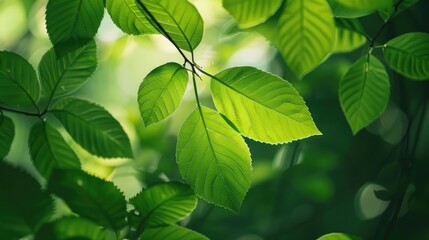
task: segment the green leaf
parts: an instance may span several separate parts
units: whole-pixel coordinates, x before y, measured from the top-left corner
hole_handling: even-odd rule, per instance
[[[173,1],[169,0],[137,0],[138,5],[146,16],[153,16],[162,27],[166,31],[168,35],[177,46],[183,50],[192,51],[198,46],[202,39],[204,28],[204,23],[197,9],[191,3],[186,0],[177,0]]]
[[[429,33],[412,32],[414,33],[407,33],[393,39],[386,43],[383,51],[387,64],[394,70],[404,76],[416,80],[425,80],[429,79]]]
[[[264,22],[276,12],[282,4],[283,0],[263,0],[265,1],[257,0],[222,0],[223,6],[239,23],[240,27],[245,28],[251,27],[260,24]]]
[[[106,239],[105,233],[101,230],[99,226],[92,222],[83,218],[71,217],[64,217],[51,223],[46,224],[42,226],[35,236],[34,240],[54,240],[63,239],[96,240],[102,240]]]
[[[171,225],[167,226],[155,228],[152,228],[146,229],[139,239],[144,240],[179,240],[177,239],[184,240],[208,240],[208,238],[204,236],[199,233],[193,231],[176,225]]]
[[[364,10],[351,7],[347,7],[341,4],[339,0],[328,0],[335,17],[348,18],[356,18],[368,15],[374,12],[375,11],[374,9],[370,10]]]
[[[95,70],[97,66],[96,46],[94,41],[91,41],[87,44],[80,48],[67,53],[64,56],[58,57],[54,48],[51,48],[42,58],[39,65],[39,71],[41,80],[42,88],[44,95],[50,98],[66,94],[75,90],[86,81],[86,79],[90,77]]]
[[[40,91],[39,83],[34,68],[21,56],[11,52],[4,51],[0,51],[0,104],[17,109],[21,109],[27,107],[32,106],[32,110],[37,111],[36,104],[39,99]]]
[[[355,19],[336,18],[337,32],[336,42],[334,52],[348,52],[356,49],[360,47],[365,44],[367,40],[363,34],[364,30],[363,31],[361,24]]]
[[[157,31],[152,25],[146,17],[138,8],[135,0],[106,0],[106,8],[111,17],[113,21],[120,29],[126,33],[135,35],[157,33]]]
[[[202,107],[201,112],[196,108],[184,123],[178,135],[178,139],[176,156],[180,171],[184,180],[193,188],[197,195],[210,202],[233,211],[237,213],[246,194],[250,186],[251,178],[251,160],[248,148],[241,136],[229,126],[221,116],[216,112],[206,107]]]
[[[29,137],[29,145],[31,157],[35,166],[41,174],[47,179],[50,177],[52,170],[56,168],[67,169],[80,169],[80,163],[78,157],[64,140],[60,133],[51,125],[45,122],[42,122],[35,125],[31,130]]]
[[[144,190],[128,201],[135,207],[135,215],[137,218],[139,223],[138,225],[142,228],[148,226],[152,227],[166,225],[174,223],[189,215],[195,208],[197,203],[197,198],[192,190],[186,185],[175,182],[169,182],[165,183],[161,183]]]
[[[296,76],[300,78],[320,64],[329,54],[333,49],[335,44],[336,28],[329,5],[325,0],[296,0],[294,1],[287,1],[284,11],[280,17],[277,30],[278,34],[277,46],[287,64]]]
[[[290,83],[276,76],[252,67],[237,67],[225,70],[217,74],[211,84],[211,90],[215,105],[218,110],[236,125],[240,133],[247,137],[259,141],[274,144],[285,143],[315,135],[321,134],[314,123],[310,113],[304,101]]]
[[[375,57],[371,55],[361,57],[357,62],[352,65],[340,82],[339,89],[339,96],[342,109],[352,130],[353,134],[355,134],[375,120],[384,110],[387,105],[390,93],[390,84],[387,73],[382,63]]]
[[[343,233],[329,233],[331,234],[327,234],[317,239],[318,240],[363,240],[359,237],[358,237],[351,235]]]
[[[138,96],[139,107],[141,115],[146,126],[159,122],[173,113],[179,105],[185,92],[188,80],[187,70],[182,66],[176,63],[168,63],[151,71],[144,79],[139,89]]]
[[[36,232],[39,227],[50,219],[53,213],[53,202],[50,196],[46,192],[42,191],[41,187],[36,180],[26,173],[14,167],[10,166],[4,162],[0,162],[0,239],[18,239],[26,235]],[[7,238],[4,236],[14,236],[17,238]]]
[[[60,121],[71,136],[78,144],[91,153],[98,156],[108,158],[132,158],[133,156],[130,142],[126,134],[117,120],[113,118],[110,113],[103,108],[93,103],[83,100],[68,98],[68,99],[57,102],[50,111],[54,114],[56,118]]]
[[[46,25],[49,37],[52,43],[56,44],[72,40],[80,41],[81,40],[89,40],[94,37],[101,23],[104,12],[104,0],[49,0],[46,9]]]
[[[3,159],[9,153],[15,134],[15,129],[14,125],[12,121],[9,117],[4,116],[0,111],[0,159]]]
[[[90,175],[80,170],[60,170],[58,169],[53,171],[52,175],[48,183],[48,189],[53,193],[65,201],[72,211],[99,224],[117,232],[119,230],[127,224],[127,215],[125,198],[120,190],[111,182],[106,181]]]
[[[406,10],[420,1],[418,0],[402,0],[398,7],[397,12],[396,10],[395,16],[402,12]],[[380,15],[385,21],[394,13],[395,9],[394,4],[392,4],[387,7],[382,9],[379,9],[379,13]],[[393,0],[395,1],[395,5],[396,4],[401,0]]]
[[[393,0],[336,0],[337,3],[345,7],[350,8],[354,8],[358,10],[367,11],[374,11],[381,8],[386,8],[390,6],[393,6]]]

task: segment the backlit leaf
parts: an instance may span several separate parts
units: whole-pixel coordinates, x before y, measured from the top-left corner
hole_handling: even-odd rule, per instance
[[[366,43],[366,39],[364,35],[363,36],[363,31],[362,27],[358,21],[354,19],[339,18],[336,19],[337,31],[337,35],[336,42],[334,50],[336,52],[348,52],[356,49],[360,47]]]
[[[277,45],[286,63],[291,69],[297,77],[302,77],[321,63],[329,54],[333,50],[335,43],[336,29],[331,10],[326,0],[296,0],[294,1],[287,1],[281,17],[278,24],[278,36]]]
[[[39,230],[35,236],[34,240],[56,240],[61,239],[100,240],[105,240],[106,238],[105,234],[99,226],[92,222],[88,220],[83,218],[71,217],[65,217],[55,221],[51,223],[46,224]]]
[[[184,240],[208,240],[208,238],[198,233],[180,226],[174,225],[171,225],[167,226],[155,228],[152,228],[146,229],[143,233],[140,238],[142,240],[179,240],[177,239]]]
[[[340,0],[328,0],[329,3],[331,7],[333,13],[335,17],[348,18],[356,18],[368,15],[374,12],[376,10],[374,9],[366,10],[358,9],[353,7],[349,7],[345,6],[340,3]]]
[[[329,233],[331,234],[327,234],[317,239],[318,240],[362,240],[361,238],[347,234],[343,233]]]
[[[262,71],[252,67],[237,67],[222,71],[215,76],[217,80],[212,80],[211,85],[211,90],[216,108],[224,115],[235,124],[239,131],[245,136],[258,141],[274,144],[292,142],[290,141],[306,138],[313,135],[319,135],[320,133],[316,126],[306,105],[302,98],[290,83],[274,75]]]
[[[381,8],[385,8],[391,6],[393,6],[393,0],[336,0],[337,3],[344,6],[345,7],[350,8],[354,8],[359,10],[368,11],[374,11]]]
[[[393,39],[386,43],[383,51],[387,64],[395,71],[406,77],[417,80],[424,80],[429,79],[429,34],[427,33],[413,32],[415,33],[407,33]]]
[[[418,0],[402,0],[398,7],[398,8],[395,14],[396,15],[406,10],[420,1]],[[392,4],[387,7],[382,9],[379,9],[379,13],[381,17],[385,20],[387,20],[394,12],[394,8],[395,10],[394,4]],[[395,4],[396,4],[401,0],[394,0]]]
[[[250,187],[251,175],[251,160],[249,151],[247,146],[239,133],[232,129],[218,113],[206,107],[202,107],[201,112],[197,109],[190,115],[184,123],[178,135],[178,139],[176,156],[180,171],[184,180],[193,188],[197,195],[201,197],[207,201],[234,211],[238,212],[245,195]]]
[[[55,116],[63,125],[67,131],[76,142],[91,153],[98,156],[108,158],[132,158],[133,154],[132,153],[130,142],[126,134],[117,120],[112,117],[110,113],[103,108],[97,105],[84,100],[69,98],[56,103],[51,110],[51,111]]]
[[[381,115],[387,105],[390,93],[390,84],[387,73],[382,63],[375,56],[362,56],[357,62],[352,65],[340,82],[339,91],[339,95],[341,106],[354,135],[355,134],[368,125]]]
[[[140,86],[138,94],[139,109],[146,126],[156,123],[164,119],[170,115],[176,110],[180,103],[184,94],[188,80],[187,69],[176,63],[168,63],[155,69],[146,76]]]
[[[15,134],[15,128],[13,123],[11,119],[10,118],[5,116],[1,113],[0,114],[0,159],[2,159],[9,153]]]

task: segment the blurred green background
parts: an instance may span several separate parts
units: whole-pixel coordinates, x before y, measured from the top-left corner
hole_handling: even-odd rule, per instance
[[[338,98],[338,82],[353,61],[367,51],[367,46],[350,53],[333,55],[301,81],[295,80],[274,47],[257,32],[238,30],[234,21],[223,8],[220,0],[194,0],[195,4],[203,17],[206,29],[203,41],[196,51],[197,63],[212,74],[231,66],[250,65],[280,75],[292,83],[304,98],[308,105],[316,123],[323,135],[284,145],[269,145],[246,140],[251,150],[254,168],[252,186],[246,197],[239,215],[200,201],[194,214],[181,223],[214,239],[258,240],[263,239],[314,239],[329,232],[346,232],[368,239],[381,239],[388,231],[392,239],[429,239],[429,128],[429,118],[426,109],[421,128],[414,123],[421,112],[422,99],[429,94],[428,83],[408,80],[390,71],[392,97],[388,107],[381,117],[354,137],[341,110]],[[183,62],[173,45],[161,36],[126,36],[114,25],[106,13],[97,35],[99,65],[96,72],[87,83],[73,95],[94,101],[105,107],[119,120],[131,139],[135,154],[134,160],[95,158],[82,149],[67,136],[68,140],[79,153],[84,169],[98,176],[112,180],[122,189],[127,197],[133,196],[142,187],[160,181],[181,179],[175,159],[176,136],[182,123],[195,106],[195,102],[190,85],[179,110],[164,122],[145,129],[139,114],[137,102],[137,90],[142,80],[152,69],[169,61]],[[28,59],[36,67],[42,56],[51,46],[44,24],[46,0],[0,0],[0,50],[14,51]],[[423,0],[407,11],[402,13],[390,22],[377,41],[381,44],[394,37],[407,32],[429,32],[429,1]],[[17,135],[7,161],[23,167],[36,177],[38,173],[31,164],[26,141],[32,119],[19,117],[10,114],[17,126]],[[399,219],[395,225],[389,219],[396,205],[391,191],[398,183],[405,184],[406,194],[400,208]],[[376,13],[360,20],[368,34],[373,36],[384,22]],[[204,104],[213,108],[208,89],[210,81],[203,77],[199,88]],[[404,162],[414,162],[410,180],[403,183]],[[404,145],[408,136],[420,136],[413,139],[411,154],[404,154]],[[374,54],[380,57],[381,51],[375,50]]]

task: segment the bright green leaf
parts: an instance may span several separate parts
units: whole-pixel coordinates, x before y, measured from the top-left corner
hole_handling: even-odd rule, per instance
[[[184,240],[208,240],[208,238],[198,233],[180,226],[174,225],[170,225],[168,226],[160,227],[156,228],[152,228],[146,229],[139,239],[144,240],[179,240],[177,239]]]
[[[336,52],[348,52],[356,49],[360,47],[366,43],[366,39],[364,35],[363,36],[363,31],[362,27],[358,21],[354,19],[336,18],[337,31],[337,35],[336,42],[334,50]]]
[[[197,202],[197,198],[192,190],[186,185],[175,182],[169,182],[165,183],[161,183],[144,190],[128,201],[136,208],[134,214],[137,218],[139,228],[143,228],[149,226],[154,227],[172,224],[182,219],[190,214],[195,209]]]
[[[395,16],[400,13],[406,10],[420,1],[418,0],[402,0],[398,7],[397,12],[396,10]],[[386,20],[393,14],[395,10],[394,10],[395,8],[393,4],[392,4],[387,7],[388,8],[379,9],[379,13],[381,17],[385,20]],[[396,4],[401,0],[394,0]]]
[[[113,21],[120,29],[126,33],[135,35],[157,33],[156,29],[152,25],[146,17],[138,8],[135,0],[106,0],[106,8],[111,17]]]
[[[341,233],[329,233],[331,234],[327,234],[317,239],[318,240],[361,240],[361,238],[347,234]]]
[[[176,156],[180,171],[185,181],[195,190],[196,194],[207,201],[231,210],[237,213],[246,194],[250,186],[251,178],[251,160],[248,148],[241,136],[229,126],[227,122],[222,118],[220,114],[206,107],[202,107],[201,112],[197,109],[190,115],[184,123],[178,135],[178,139]]]
[[[0,113],[0,159],[2,159],[9,153],[15,134],[15,129],[14,125],[12,121],[9,117],[4,116],[3,113]]]
[[[90,221],[83,218],[71,217],[65,217],[55,221],[51,223],[46,224],[42,226],[35,236],[34,240],[56,240],[63,239],[96,240],[105,240],[106,238],[105,234],[98,225]]]
[[[238,22],[241,27],[245,28],[254,26],[264,22],[276,12],[282,4],[283,0],[223,0],[223,6]]]
[[[357,62],[352,65],[340,82],[339,91],[339,96],[342,109],[353,132],[355,134],[368,125],[381,115],[387,105],[390,93],[390,82],[386,71],[382,63],[376,58],[376,57],[372,56],[362,56]]]
[[[1,161],[0,164],[0,239],[20,239],[20,237],[36,232],[40,226],[50,220],[53,213],[53,202],[51,197],[46,192],[42,191],[41,187],[36,180],[26,173]],[[4,236],[15,236],[15,238],[7,238]]]
[[[375,11],[374,9],[370,10],[365,10],[359,9],[352,7],[347,7],[341,4],[339,0],[328,0],[329,3],[331,7],[333,13],[335,17],[348,18],[356,18],[368,15],[374,12]]]
[[[129,139],[117,120],[112,117],[110,113],[103,108],[95,104],[82,100],[70,98],[69,99],[63,100],[54,105],[51,111],[62,124],[74,140],[80,145],[91,153],[98,156],[108,158],[132,158],[133,156]]]
[[[292,142],[290,141],[306,138],[310,136],[320,134],[303,99],[293,87],[290,83],[276,76],[252,67],[237,67],[222,71],[215,76],[216,80],[212,80],[211,85],[211,90],[215,105],[218,110],[236,125],[240,133],[252,139],[263,142],[274,144]]]
[[[35,125],[31,130],[29,137],[29,146],[32,159],[35,166],[41,174],[47,179],[49,178],[51,173],[54,168],[69,169],[80,169],[80,163],[78,157],[64,140],[60,133],[51,125],[49,123],[43,122]]]
[[[106,181],[90,175],[80,170],[54,170],[48,184],[48,189],[53,193],[59,197],[62,198],[72,211],[101,225],[111,229],[117,232],[127,224],[127,215],[125,198],[121,191],[111,182]]]
[[[96,68],[97,64],[96,46],[94,41],[92,41],[80,48],[67,53],[64,56],[58,57],[54,48],[50,49],[42,58],[39,65],[39,70],[42,88],[44,95],[51,98],[69,93],[77,88],[84,83],[86,79],[92,75]]]
[[[33,111],[36,110],[35,107],[38,100],[39,100],[40,90],[39,84],[35,70],[24,58],[14,53],[5,51],[0,51],[0,104],[11,107],[16,109],[20,109],[31,106]]]
[[[386,8],[390,6],[393,6],[393,0],[336,0],[337,3],[345,7],[350,8],[354,8],[358,10],[367,11],[374,11],[381,8]]]
[[[294,1],[287,1],[284,11],[279,21],[277,30],[278,34],[277,46],[283,57],[286,63],[297,77],[301,78],[310,71],[320,64],[329,54],[333,49],[335,44],[336,28],[329,5],[325,0],[296,0]]]
[[[197,9],[191,3],[186,0],[177,0],[173,1],[169,0],[137,0],[138,5],[148,18],[152,15],[167,33],[174,43],[180,48],[189,51],[193,51],[198,46],[202,39],[204,28],[203,21]]]
[[[429,33],[412,32],[414,33],[410,33],[404,34],[391,40],[385,44],[383,51],[386,62],[392,69],[406,77],[417,80],[424,80],[429,79]]]
[[[176,110],[180,103],[184,94],[188,80],[187,70],[182,66],[176,63],[168,63],[155,69],[146,76],[140,86],[138,94],[139,109],[144,122],[146,126],[159,122],[169,116]]]
[[[104,12],[104,0],[49,0],[46,10],[46,25],[49,37],[52,43],[55,44],[66,42],[72,40],[80,41],[81,40],[89,40],[94,37],[101,23]]]

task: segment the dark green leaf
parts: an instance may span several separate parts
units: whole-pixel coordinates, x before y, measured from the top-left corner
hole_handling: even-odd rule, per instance
[[[73,239],[88,240],[105,240],[106,236],[99,226],[92,222],[83,218],[71,217],[65,217],[55,221],[51,223],[46,224],[42,226],[35,236],[34,240],[60,240],[58,239],[67,240]]]
[[[4,116],[3,113],[0,113],[0,159],[2,159],[9,153],[15,134],[15,129],[14,125],[12,121],[9,117]]]
[[[406,10],[417,3],[420,0],[402,0],[398,7],[397,12],[396,10],[395,16],[402,12]],[[391,5],[385,8],[379,9],[379,13],[381,17],[385,20],[386,20],[393,14],[395,10],[394,10],[395,8],[393,4],[391,4]],[[396,4],[401,0],[394,0],[395,4]]]
[[[120,190],[111,182],[106,181],[90,175],[80,170],[54,170],[48,184],[48,189],[56,195],[65,201],[72,211],[101,225],[111,229],[117,232],[118,231],[127,224],[127,215],[125,198]]]
[[[65,169],[80,169],[80,163],[78,157],[64,140],[60,133],[52,126],[49,123],[43,122],[35,125],[31,130],[29,137],[29,146],[32,159],[35,166],[43,176],[47,179],[50,177],[52,170],[56,168]]]
[[[232,129],[218,113],[206,107],[202,107],[201,112],[197,109],[190,115],[184,123],[178,135],[177,149],[176,156],[180,171],[185,181],[195,190],[196,194],[207,201],[231,210],[235,212],[239,211],[241,204],[250,186],[251,178],[251,160],[249,150],[246,144],[238,132]]]
[[[17,109],[22,109],[31,106],[33,111],[38,111],[35,107],[40,95],[40,86],[34,68],[22,57],[14,53],[5,51],[0,51],[0,104]]]
[[[110,113],[103,108],[97,105],[84,100],[70,98],[56,103],[53,107],[51,111],[62,124],[74,140],[80,145],[91,153],[106,158],[116,158],[120,157],[125,158],[132,158],[133,156],[129,139],[117,120],[112,117]]]
[[[50,219],[53,213],[53,202],[49,194],[43,191],[37,181],[27,174],[22,171],[3,162],[0,162],[0,239],[11,239],[4,237],[13,235],[17,237],[17,239],[26,235],[36,232],[39,227]]]
[[[331,234],[327,234],[317,239],[318,240],[363,240],[359,237],[358,237],[351,235],[343,233],[329,233]]]
[[[177,239],[184,240],[208,240],[208,238],[198,233],[180,226],[174,225],[170,225],[164,227],[152,228],[146,229],[139,239],[144,240],[179,240]]]
[[[360,47],[365,44],[367,40],[363,34],[364,31],[361,26],[359,22],[355,19],[338,18],[336,19],[337,33],[336,42],[334,52],[348,52],[356,49]]]
[[[155,69],[146,76],[139,88],[138,97],[139,106],[141,115],[146,126],[156,123],[164,119],[173,113],[179,105],[185,92],[188,80],[187,70],[182,66],[176,63],[168,63]]]

